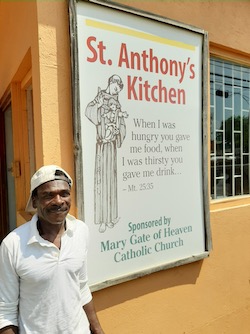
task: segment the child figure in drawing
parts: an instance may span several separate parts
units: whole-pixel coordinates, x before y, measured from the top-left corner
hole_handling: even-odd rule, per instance
[[[126,128],[125,119],[129,115],[125,112],[121,111],[121,106],[118,100],[118,95],[123,88],[123,84],[121,79],[118,75],[114,75],[109,78],[107,88],[102,90],[98,87],[98,93],[94,100],[89,103],[86,108],[85,114],[87,117],[96,127],[97,136],[96,143],[95,177],[94,187],[95,195],[95,223],[100,225],[98,230],[104,233],[107,227],[112,228],[118,221],[117,184],[117,148],[120,148],[126,135]]]

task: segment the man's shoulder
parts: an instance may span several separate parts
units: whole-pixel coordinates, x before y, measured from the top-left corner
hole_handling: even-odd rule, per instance
[[[16,244],[20,243],[20,241],[25,239],[29,237],[29,233],[31,224],[32,224],[32,220],[29,221],[17,227],[13,230],[3,239],[2,243],[7,245]]]
[[[82,229],[88,231],[88,227],[86,223],[83,221],[69,214],[67,215],[67,219],[70,223],[71,224],[76,228]]]

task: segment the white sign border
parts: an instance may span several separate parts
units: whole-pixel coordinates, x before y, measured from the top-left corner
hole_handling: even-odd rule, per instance
[[[171,20],[164,17],[154,15],[151,13],[140,11],[136,9],[112,2],[89,0],[75,1],[77,0],[69,0],[70,39],[71,49],[71,66],[72,88],[72,101],[74,136],[75,176],[76,174],[76,201],[78,212],[78,217],[84,221],[84,200],[83,195],[84,191],[82,158],[81,135],[80,108],[79,77],[78,51],[77,36],[77,17],[76,8],[78,2],[86,2],[94,4],[97,6],[104,6],[109,8],[167,24],[179,28],[193,32],[202,36],[203,43],[202,58],[202,122],[201,126],[202,132],[202,153],[203,197],[204,219],[205,245],[205,251],[200,254],[164,264],[159,266],[155,266],[136,272],[102,282],[91,286],[91,291],[96,291],[131,280],[160,271],[201,260],[208,257],[212,248],[212,242],[210,224],[209,198],[208,171],[208,81],[208,33],[202,29]]]

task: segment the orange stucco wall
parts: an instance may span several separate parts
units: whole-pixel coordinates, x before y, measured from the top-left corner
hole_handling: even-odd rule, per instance
[[[23,60],[30,51],[31,57],[31,68],[34,108],[35,162],[37,168],[45,164],[57,164],[68,170],[70,174],[74,175],[73,135],[72,130],[70,59],[69,28],[68,23],[68,9],[65,1],[13,1],[0,1],[0,43],[1,47],[0,58],[0,100],[8,90],[10,83],[22,81],[27,74],[29,67]],[[18,137],[14,145],[19,146]],[[13,114],[18,113],[18,110],[12,110]],[[75,213],[74,204],[71,213]],[[25,209],[19,206],[18,210]],[[73,203],[76,201],[73,195]]]
[[[211,202],[211,223],[213,247],[210,257],[202,261],[159,272],[105,289],[94,293],[96,308],[106,334],[222,334],[250,334],[250,196],[229,201]],[[68,30],[67,5],[66,1],[18,1],[12,2],[0,1],[0,100],[18,71],[19,66],[28,50],[31,49],[32,79],[34,98],[36,164],[40,166],[44,163],[59,163],[73,174],[73,154],[70,79],[70,50]],[[215,45],[220,47],[220,55],[244,62],[250,66],[249,20],[250,2],[246,1],[137,1],[120,1],[120,3],[202,28],[208,31],[211,45],[211,52],[216,53]]]

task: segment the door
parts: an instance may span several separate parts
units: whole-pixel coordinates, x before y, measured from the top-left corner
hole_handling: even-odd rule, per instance
[[[1,160],[0,165],[0,175],[1,179],[0,192],[0,241],[6,236],[9,231],[13,230],[16,226],[16,199],[14,178],[12,174],[14,157],[13,152],[13,141],[12,118],[12,114],[11,105],[9,105],[4,111],[0,113],[1,128],[0,133],[0,156]]]
[[[7,205],[7,195],[6,191],[7,187],[6,163],[5,154],[5,128],[4,113],[0,111],[0,176],[1,180],[0,185],[0,243],[3,238],[8,232],[9,228],[8,222]]]

